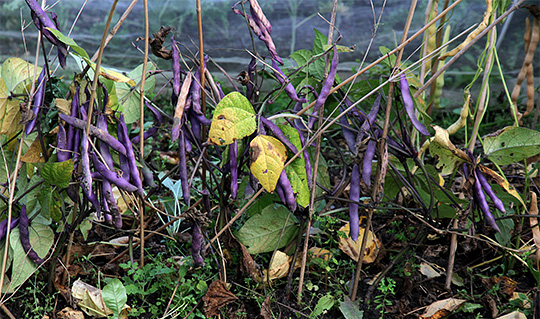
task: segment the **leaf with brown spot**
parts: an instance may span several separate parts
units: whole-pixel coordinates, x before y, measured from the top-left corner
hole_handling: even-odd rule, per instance
[[[348,235],[346,238],[341,237],[339,243],[339,248],[346,254],[354,260],[357,261],[359,256],[360,249],[362,244],[365,228],[361,227],[360,226],[358,239],[355,243]],[[364,253],[364,257],[363,261],[365,264],[372,263],[375,261],[379,251],[382,246],[380,242],[372,231],[369,231],[367,238],[366,250]],[[348,222],[347,224],[339,229],[339,231],[349,235],[350,230],[350,226]]]
[[[256,121],[256,114],[251,104],[247,98],[238,92],[231,92],[222,99],[218,104],[214,112],[211,126],[209,132],[209,142],[215,145],[227,145],[233,143],[235,140],[240,139],[251,134],[255,131],[257,126]]]
[[[216,280],[210,284],[207,292],[203,298],[204,304],[204,312],[207,317],[212,317],[220,314],[219,309],[234,301],[238,299],[235,295],[228,290],[226,283],[220,280]]]
[[[287,152],[285,146],[277,139],[273,137],[265,135],[259,135],[254,138],[250,144],[252,152],[250,169],[252,173],[259,181],[265,190],[272,192],[274,191],[280,175],[283,169],[287,156]]]

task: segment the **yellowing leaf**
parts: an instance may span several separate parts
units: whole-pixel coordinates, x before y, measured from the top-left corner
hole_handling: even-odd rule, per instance
[[[418,318],[425,319],[436,319],[443,318],[449,315],[460,307],[467,300],[452,298],[448,298],[448,299],[437,301],[428,306],[423,315]]]
[[[339,243],[339,248],[346,254],[353,259],[357,261],[359,256],[359,252],[361,247],[365,229],[362,227],[360,227],[359,234],[357,242],[355,242],[348,236],[345,238],[341,236]],[[373,263],[375,260],[381,247],[381,244],[372,231],[369,231],[367,238],[366,250],[364,253],[364,257],[363,262],[367,264],[369,263]],[[350,229],[350,224],[348,223],[339,229],[339,231],[349,235]]]
[[[20,105],[18,99],[9,99],[10,93],[3,78],[0,78],[0,134],[10,135],[22,127],[21,125],[17,125],[20,119]]]
[[[63,114],[70,115],[71,115],[71,101],[61,98],[56,98],[54,102],[55,105],[59,112]]]
[[[431,140],[429,147],[430,150],[430,154],[438,159],[437,168],[442,168],[441,174],[446,175],[452,173],[457,166],[458,165],[464,162],[471,162],[467,154],[461,150],[455,147],[451,141],[450,142],[448,131],[440,127],[435,125],[433,127],[435,131],[435,136]]]
[[[34,77],[34,65],[16,57],[13,57],[6,60],[2,65],[0,75],[4,79],[8,94],[11,92],[17,94],[28,93],[27,88],[31,83]],[[38,75],[41,72],[42,68],[38,67],[36,71]],[[0,98],[4,98],[8,96],[6,95],[0,94]]]
[[[292,257],[288,256],[285,253],[278,250],[275,253],[273,257],[270,265],[269,270],[266,269],[262,271],[262,281],[269,282],[273,281],[277,279],[284,278],[288,273],[290,268],[290,264]]]
[[[134,86],[137,84],[132,79],[120,73],[100,66],[100,71],[99,75],[107,79],[120,83],[126,83],[132,86]],[[87,58],[83,58],[87,64],[89,64],[92,69],[95,73],[96,65],[96,64],[91,61]]]
[[[285,162],[287,158],[286,148],[280,141],[273,137],[265,135],[259,135],[253,139],[250,145],[252,152],[252,162],[250,168],[251,172],[259,181],[265,190],[272,192],[274,191]]]
[[[231,92],[220,101],[216,107],[213,117],[212,123],[209,132],[209,142],[216,145],[227,145],[233,143],[235,139],[240,139],[253,133],[256,128],[256,123],[255,112],[252,105],[244,96],[237,92]]]

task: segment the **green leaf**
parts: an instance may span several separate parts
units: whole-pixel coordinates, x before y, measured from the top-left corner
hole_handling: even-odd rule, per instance
[[[254,216],[247,220],[240,230],[236,234],[237,239],[247,248],[249,253],[255,254],[273,251],[289,244],[294,238],[298,229],[296,218],[289,211],[284,205],[275,204],[266,207],[261,213]],[[283,234],[280,241],[280,236],[283,231]]]
[[[315,36],[314,40],[313,49],[313,53],[316,55],[324,52],[324,47],[328,42],[328,38],[322,33],[316,29],[314,29]]]
[[[89,59],[89,56],[85,50],[78,45],[77,44],[73,39],[68,37],[64,35],[58,30],[50,28],[46,28],[52,33],[53,33],[56,38],[65,44],[71,47],[76,54],[83,58]]]
[[[63,202],[60,195],[57,190],[50,185],[46,187],[42,187],[38,196],[38,201],[41,207],[41,211],[40,213],[43,217],[47,219],[52,218],[53,221],[58,222],[61,220],[62,216],[62,210],[61,210]]]
[[[82,234],[84,240],[86,241],[88,236],[89,231],[92,229],[93,224],[91,220],[89,218],[91,217],[84,219],[81,223],[78,228]]]
[[[318,302],[310,316],[310,318],[316,318],[332,308],[334,305],[335,301],[334,296],[328,294],[320,298]]]
[[[12,292],[26,281],[34,272],[37,268],[36,264],[31,259],[27,257],[20,241],[19,227],[12,230],[10,237],[10,245],[13,250],[12,275],[11,286],[9,291]],[[45,258],[53,244],[54,238],[54,234],[50,227],[45,225],[33,222],[29,228],[29,236],[32,247],[39,257]]]
[[[4,257],[5,243],[5,239],[4,239],[0,241],[0,265],[4,264],[3,263]],[[4,277],[4,284],[1,290],[3,294],[4,293],[7,293],[10,286],[10,283],[9,278],[6,274]],[[12,262],[13,256],[13,250],[9,246],[6,264],[9,268],[9,266]]]
[[[293,190],[297,195],[296,200],[299,205],[306,208],[309,205],[310,195],[307,178],[307,174],[303,152],[300,156],[293,160],[291,164],[285,168],[288,177],[291,183]],[[291,143],[299,150],[302,148],[300,137],[298,131],[294,128],[288,125],[279,125],[280,128]]]
[[[384,46],[380,46],[379,49],[379,50],[383,56],[387,56],[389,58],[382,61],[390,68],[393,68],[395,64],[396,60],[396,56],[392,54],[393,55],[388,55],[389,51],[390,52],[392,51],[388,48]]]
[[[222,99],[217,105],[213,115],[213,118],[209,133],[209,141],[216,145],[227,145],[233,143],[235,139],[240,139],[253,133],[256,129],[256,125],[255,112],[252,105],[246,97],[237,92],[231,92]]]
[[[2,79],[4,80],[6,89],[7,95],[3,95],[0,91],[0,99],[5,98],[11,93],[18,94],[29,93],[29,89],[34,77],[34,65],[20,58],[12,57],[4,61],[1,68]],[[36,74],[36,80],[42,69],[41,67],[37,67]]]
[[[138,90],[134,90],[130,84],[115,82],[117,98],[119,103],[122,107],[122,111],[124,114],[125,120],[127,124],[137,121],[140,117],[140,95]],[[135,69],[128,73],[128,77],[139,83],[142,77],[142,73],[143,65],[141,64],[135,68]],[[155,78],[152,76],[146,78],[145,85],[145,94],[152,93],[155,85]],[[156,70],[155,64],[148,64],[147,71]],[[135,81],[132,85],[135,85]]]
[[[46,163],[43,167],[41,171],[41,175],[45,181],[50,184],[55,185],[63,189],[68,187],[72,176],[74,167],[74,162],[72,158],[70,160],[62,162],[52,162]]]
[[[35,173],[29,180],[26,174],[20,174],[17,180],[17,184],[18,190],[15,197],[20,197],[23,193],[27,192],[29,188],[34,186],[40,182],[43,181],[42,177]],[[25,194],[20,203],[26,205],[27,210],[28,214],[32,213],[36,207],[38,202],[38,198],[40,191],[40,187],[36,187],[32,189],[32,190]],[[31,168],[33,171],[34,167],[30,164],[25,164],[26,168]]]
[[[311,63],[306,71],[311,75],[318,80],[322,80],[324,73],[324,59],[317,59]],[[298,67],[302,67],[306,65],[312,59],[314,54],[308,50],[299,50],[292,53],[290,57],[296,61],[298,65]]]
[[[114,278],[103,288],[102,293],[103,300],[105,304],[108,308],[112,310],[114,318],[118,318],[121,312],[127,301],[126,289],[120,280],[116,278]]]
[[[359,301],[361,300],[356,300],[355,302],[351,301],[349,297],[345,295],[344,299],[340,304],[339,308],[345,318],[346,319],[362,319],[363,317],[363,311],[359,310]]]
[[[303,66],[310,60],[313,55],[311,51],[303,49],[293,52],[290,56],[291,58],[295,60],[298,65],[298,67],[302,67]]]
[[[489,160],[498,165],[508,165],[535,155],[540,154],[540,132],[522,127],[516,127],[510,126],[484,137],[484,152]]]

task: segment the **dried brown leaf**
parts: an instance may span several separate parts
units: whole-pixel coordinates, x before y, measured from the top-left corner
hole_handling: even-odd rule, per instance
[[[204,312],[207,317],[211,317],[215,316],[219,314],[219,309],[232,302],[238,299],[235,295],[228,290],[226,283],[220,280],[216,280],[210,284],[207,292],[203,298],[204,304]]]
[[[450,298],[438,301],[437,301],[428,306],[423,315],[418,318],[422,319],[438,319],[443,318],[449,315],[460,307],[466,300],[453,298]]]
[[[260,317],[263,319],[271,319],[273,318],[271,308],[270,306],[271,302],[270,296],[267,296],[263,303],[261,307]]]

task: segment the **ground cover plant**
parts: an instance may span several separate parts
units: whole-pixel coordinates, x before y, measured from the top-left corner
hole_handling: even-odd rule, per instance
[[[198,50],[194,52],[172,26],[150,31],[148,3],[144,0],[144,27],[133,41],[140,49],[142,63],[123,73],[101,65],[108,43],[129,16],[131,5],[120,19],[113,19],[118,1],[113,1],[98,51],[92,56],[60,27],[53,9],[25,0],[32,19],[27,27],[39,35],[33,61],[11,56],[0,66],[0,183],[0,262],[1,312],[11,318],[133,317],[140,318],[442,318],[529,318],[537,315],[540,302],[540,236],[537,205],[540,134],[535,128],[539,113],[533,61],[540,36],[540,9],[527,1],[486,0],[482,20],[457,36],[450,31],[453,14],[465,1],[429,1],[421,13],[416,0],[410,1],[399,41],[377,48],[379,59],[367,60],[369,48],[353,48],[341,34],[335,19],[340,2],[333,0],[326,31],[314,29],[312,50],[299,49],[286,56],[276,47],[265,5],[254,0],[230,3],[236,19],[251,38],[251,46],[242,52],[251,59],[239,75],[231,75],[205,51],[201,2],[195,1],[198,34],[191,35]],[[526,12],[518,71],[512,74],[502,67],[497,49],[498,31],[514,11]],[[455,79],[445,73],[461,58],[472,60],[475,67],[470,77]],[[449,112],[444,103],[445,81],[455,81],[460,97]],[[349,75],[340,69],[342,59],[361,50],[366,52]],[[382,10],[373,10],[372,40],[381,21]],[[413,32],[409,27],[419,16],[425,19],[423,26]],[[75,63],[79,70],[73,77],[62,69]],[[502,90],[498,97],[489,88]]]

